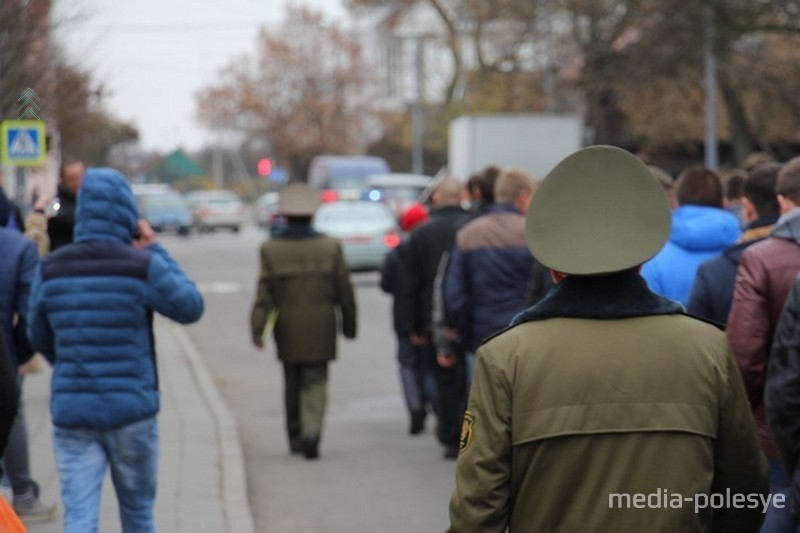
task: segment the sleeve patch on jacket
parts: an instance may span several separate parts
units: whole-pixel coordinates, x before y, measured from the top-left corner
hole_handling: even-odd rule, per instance
[[[461,454],[465,453],[472,441],[473,435],[473,427],[474,417],[472,413],[467,410],[464,415],[460,437],[459,452]]]

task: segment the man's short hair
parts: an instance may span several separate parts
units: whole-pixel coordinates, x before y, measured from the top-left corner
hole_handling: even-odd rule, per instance
[[[782,167],[781,163],[773,162],[768,162],[760,165],[750,172],[744,184],[743,196],[752,203],[759,217],[774,215],[780,215],[780,207],[775,193],[777,180],[777,177]]]
[[[494,188],[497,179],[501,171],[500,167],[494,165],[490,165],[486,167],[479,173],[477,183],[480,190],[482,200],[486,203],[495,203]]]
[[[727,200],[739,200],[743,197],[744,185],[747,178],[747,173],[742,169],[732,169],[723,173],[721,177],[723,185],[723,194]]]
[[[524,170],[517,168],[510,168],[502,171],[495,182],[494,193],[495,202],[502,204],[513,204],[522,192],[530,192],[534,190],[535,184],[533,178]]]
[[[480,190],[480,186],[481,174],[477,173],[471,175],[467,181],[466,186],[471,195],[474,190]]]
[[[770,162],[774,162],[774,158],[768,154],[764,152],[753,152],[745,157],[742,163],[742,167],[745,171],[750,172],[760,165],[764,163]]]
[[[722,182],[716,173],[704,166],[694,166],[686,169],[679,175],[676,184],[676,198],[679,206],[688,205],[704,206],[721,208],[723,204]]]
[[[64,155],[61,160],[61,164],[59,168],[59,176],[63,176],[65,172],[67,167],[77,164],[83,164],[81,159],[70,155]]]
[[[460,204],[463,187],[461,183],[455,178],[451,176],[445,176],[437,186],[432,195],[432,198],[437,205],[456,205]]]
[[[800,206],[800,157],[795,157],[787,162],[781,169],[778,174],[775,193],[785,197],[794,203]]]

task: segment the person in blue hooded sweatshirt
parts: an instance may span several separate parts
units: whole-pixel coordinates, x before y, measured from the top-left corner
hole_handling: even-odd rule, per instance
[[[672,227],[668,242],[656,256],[643,265],[641,273],[652,291],[677,301],[686,307],[691,293],[691,289],[700,263],[717,255],[736,242],[741,233],[739,222],[736,217],[723,208],[723,188],[719,176],[709,169],[702,166],[694,166],[685,170],[679,175],[676,185],[676,197],[678,206],[672,213]]]
[[[34,347],[53,364],[50,407],[53,424],[53,441],[64,507],[64,532],[69,533],[89,533],[97,531],[102,482],[108,467],[117,494],[123,531],[155,532],[153,513],[157,481],[159,389],[152,323],[154,311],[185,325],[200,320],[204,302],[194,282],[155,240],[154,232],[146,222],[139,220],[135,198],[124,176],[114,169],[87,169],[77,200],[74,241],[47,255],[34,273],[28,318],[28,335]]]

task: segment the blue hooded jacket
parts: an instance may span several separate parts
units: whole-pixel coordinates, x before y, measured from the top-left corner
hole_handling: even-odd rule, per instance
[[[692,287],[700,263],[717,255],[736,242],[741,233],[738,219],[729,212],[719,208],[693,205],[684,205],[672,211],[672,228],[669,239],[660,252],[643,266],[641,273],[652,291],[677,301],[687,307]]]
[[[0,324],[3,329],[3,335],[14,373],[21,362],[20,357],[24,359],[27,354],[21,352],[20,337],[24,337],[24,331],[18,332],[17,327],[13,326],[14,313],[25,319],[27,315],[30,289],[34,271],[39,261],[37,249],[34,242],[15,230],[0,227],[0,288]]]
[[[47,255],[34,275],[29,309],[28,334],[31,342],[54,366],[51,388],[51,413],[54,424],[61,427],[85,429],[113,429],[153,416],[160,410],[151,313],[158,312],[181,323],[197,322],[203,311],[203,300],[195,285],[159,244],[140,250],[131,245],[137,230],[138,212],[133,194],[123,175],[112,169],[87,169],[77,200],[75,242]]]

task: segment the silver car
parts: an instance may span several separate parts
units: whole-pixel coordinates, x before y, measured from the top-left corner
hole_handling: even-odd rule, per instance
[[[210,190],[206,191],[196,191],[187,193],[186,198],[191,210],[194,224],[199,232],[210,231],[220,228],[226,228],[238,233],[245,221],[247,208],[237,194],[231,191],[223,190]]]
[[[366,201],[342,201],[322,204],[313,219],[313,229],[340,240],[343,246],[344,256],[350,270],[376,270],[380,268],[387,252],[398,245],[400,241],[400,232],[393,214],[387,206],[381,203]]]

